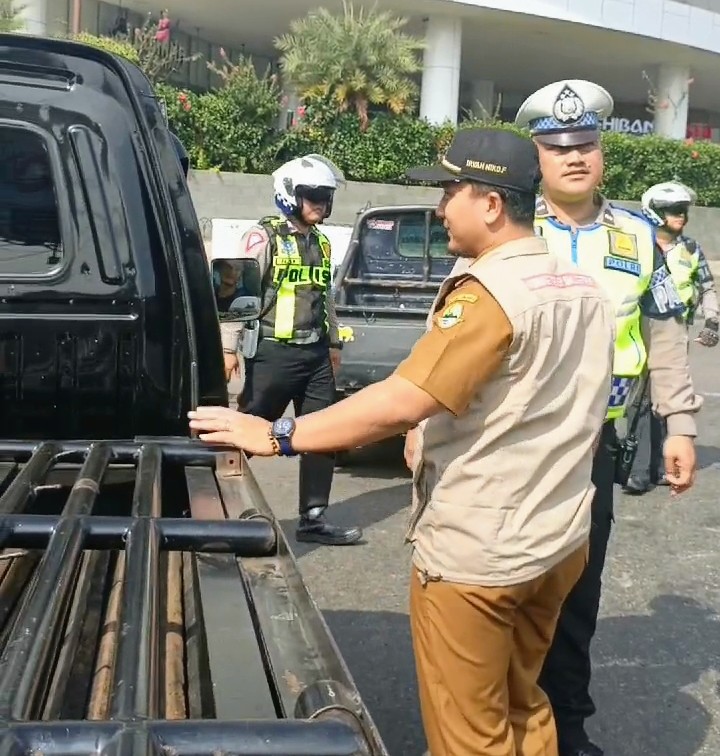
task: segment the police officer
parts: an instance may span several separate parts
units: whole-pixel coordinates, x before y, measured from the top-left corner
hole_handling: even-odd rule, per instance
[[[245,360],[245,380],[238,402],[238,410],[275,421],[292,401],[297,416],[329,406],[335,399],[334,371],[339,364],[341,344],[331,291],[331,249],[329,239],[317,228],[331,213],[335,189],[343,180],[341,172],[330,162],[316,154],[290,160],[272,173],[278,215],[265,217],[245,232],[241,240],[239,258],[255,258],[260,266],[262,299],[260,340],[254,357]],[[296,533],[298,540],[334,545],[352,544],[361,539],[360,528],[335,526],[326,521],[324,514],[328,505],[334,469],[334,454],[303,454],[300,461],[299,484],[299,522]],[[222,336],[227,376],[238,369],[239,330],[222,325]]]
[[[645,192],[641,201],[643,213],[658,227],[656,237],[686,310],[684,319],[688,325],[693,324],[696,311],[701,307],[704,317],[704,324],[696,341],[706,347],[716,346],[719,340],[718,301],[714,280],[704,253],[698,242],[683,233],[689,219],[689,212],[697,197],[694,191],[677,180],[654,185]]]
[[[657,227],[656,237],[686,310],[684,316],[687,326],[692,324],[698,308],[702,308],[704,325],[695,341],[708,348],[718,344],[718,301],[713,277],[703,251],[698,242],[683,233],[689,218],[689,211],[697,197],[692,189],[677,181],[669,181],[653,185],[643,194],[641,202],[643,214]],[[648,491],[651,485],[667,485],[662,458],[662,448],[666,434],[665,423],[651,410],[650,391],[646,390],[639,401],[636,433],[638,449],[631,475],[623,489],[629,494],[640,495]]]
[[[203,441],[232,444],[260,455],[350,448],[396,434],[426,419],[424,455],[413,479],[414,504],[407,537],[412,546],[410,615],[423,721],[432,756],[533,756],[558,753],[551,706],[536,681],[564,598],[585,567],[590,527],[592,448],[602,425],[613,359],[614,307],[596,281],[549,253],[545,241],[533,234],[534,204],[539,178],[537,150],[530,140],[504,130],[470,129],[458,131],[441,165],[407,172],[411,179],[441,184],[444,191],[437,212],[449,232],[449,252],[466,260],[465,270],[445,280],[432,308],[426,332],[394,374],[321,412],[272,424],[222,407],[200,407],[189,416]]]
[[[675,493],[685,491],[692,485],[696,469],[694,416],[703,401],[695,394],[689,374],[686,331],[682,319],[684,308],[656,240],[654,228],[644,216],[615,206],[597,192],[603,176],[603,155],[600,143],[600,122],[611,114],[614,104],[610,94],[597,84],[582,80],[556,81],[533,93],[521,106],[515,118],[517,125],[528,127],[538,147],[543,181],[536,208],[536,230],[556,256],[569,260],[601,282],[614,302],[617,328],[612,382],[605,421],[594,461],[593,478],[597,490],[593,502],[589,564],[565,602],[540,681],[551,700],[557,723],[561,756],[601,756],[603,750],[590,742],[583,723],[596,710],[589,692],[591,671],[590,644],[595,632],[601,592],[601,579],[613,515],[614,456],[617,444],[615,421],[625,415],[630,395],[647,367],[652,380],[656,412],[667,420],[668,434],[664,449],[665,473]]]

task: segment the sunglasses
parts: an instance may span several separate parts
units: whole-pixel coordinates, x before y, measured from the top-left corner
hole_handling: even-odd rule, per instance
[[[333,190],[325,187],[298,187],[297,192],[297,196],[300,198],[305,199],[314,204],[327,204],[333,199]]]

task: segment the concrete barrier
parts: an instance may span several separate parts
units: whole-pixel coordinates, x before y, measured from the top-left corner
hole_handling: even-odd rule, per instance
[[[192,170],[188,179],[197,214],[200,219],[206,240],[211,238],[212,219],[256,219],[276,211],[272,199],[272,178],[266,175],[240,174]],[[436,189],[357,182],[348,182],[347,186],[340,189],[336,195],[331,221],[334,226],[353,226],[357,212],[367,206],[436,203],[441,193]],[[688,233],[700,242],[709,260],[720,262],[720,208],[707,208],[699,207],[692,210]],[[639,209],[639,202],[622,202],[617,204],[632,209]]]

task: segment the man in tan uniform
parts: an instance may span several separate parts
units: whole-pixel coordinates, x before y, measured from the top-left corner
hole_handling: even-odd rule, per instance
[[[550,255],[544,240],[533,235],[534,199],[539,180],[537,150],[531,141],[505,131],[474,129],[458,132],[441,166],[409,173],[412,178],[441,184],[445,191],[437,212],[449,231],[451,253],[468,259],[466,270],[445,280],[434,305],[427,332],[392,376],[327,409],[300,417],[286,434],[295,452],[343,450],[395,435],[427,419],[423,455],[414,472],[412,519],[406,536],[413,549],[410,614],[424,725],[432,756],[557,756],[556,730],[551,708],[537,681],[562,602],[585,567],[589,532],[593,448],[602,425],[611,377],[614,316],[610,303],[593,278]],[[189,416],[202,441],[234,445],[259,455],[280,454],[282,449],[269,422],[220,407],[200,407]]]

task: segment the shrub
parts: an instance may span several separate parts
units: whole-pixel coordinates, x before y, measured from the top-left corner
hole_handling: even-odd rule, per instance
[[[426,122],[406,116],[377,115],[370,121],[366,130],[362,132],[360,118],[356,113],[345,113],[335,119],[327,132],[312,124],[295,129],[290,132],[282,144],[283,148],[278,154],[278,158],[285,159],[308,152],[322,152],[344,172],[348,180],[395,183],[404,181],[404,172],[410,166],[434,161],[437,157],[436,130]]]
[[[189,151],[193,167],[266,174],[286,160],[310,152],[325,154],[343,170],[349,180],[389,183],[405,183],[404,172],[408,167],[435,161],[447,148],[455,129],[449,125],[435,126],[407,115],[378,114],[373,116],[366,131],[361,131],[359,117],[353,112],[338,114],[335,108],[321,100],[309,103],[298,124],[287,132],[279,133],[275,129],[278,113],[276,84],[270,78],[258,77],[255,82],[247,71],[216,91],[199,95],[165,86],[158,88],[166,102],[170,123]],[[605,176],[602,191],[611,199],[637,201],[651,183],[677,178],[691,186],[698,194],[698,205],[720,207],[720,144],[679,141],[651,135],[639,137],[603,132],[602,139],[605,156]],[[494,127],[523,132],[512,124],[492,123]],[[480,121],[464,121],[459,128],[481,125]]]
[[[69,35],[69,39],[73,41],[90,45],[127,59],[137,65],[140,63],[139,54],[132,44],[128,41],[107,36],[98,36],[85,32]]]
[[[241,57],[237,63],[230,62],[223,54],[223,67],[209,66],[221,79],[222,85],[217,89],[201,94],[176,89],[165,84],[155,88],[165,101],[170,125],[186,147],[193,167],[201,169],[219,169],[230,171],[252,173],[266,173],[273,169],[279,145],[276,128],[280,108],[279,104],[280,90],[275,77],[268,72],[263,75],[257,73],[250,58]]]
[[[0,33],[18,32],[25,28],[25,22],[21,14],[28,7],[25,5],[19,6],[12,0],[0,0]]]
[[[700,143],[682,142],[652,135],[636,137],[610,133],[604,133],[602,138],[605,157],[605,174],[603,190],[608,197],[625,200],[639,200],[643,192],[652,184],[662,181],[677,179],[692,187],[698,193],[698,205],[720,206],[720,145],[712,143]]]

